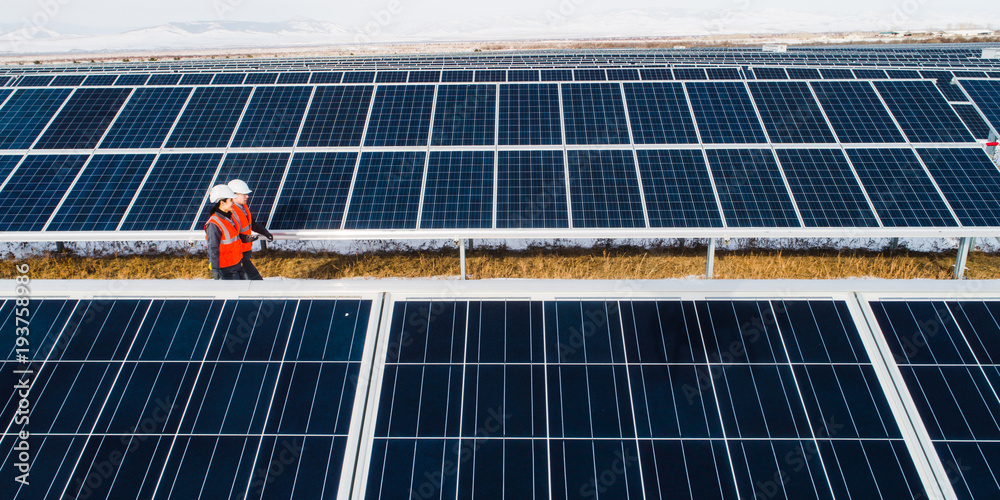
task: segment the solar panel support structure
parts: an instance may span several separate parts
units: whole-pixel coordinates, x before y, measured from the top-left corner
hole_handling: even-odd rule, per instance
[[[712,279],[713,277],[714,259],[715,255],[716,239],[710,237],[707,251],[706,274],[706,279]]]
[[[960,239],[957,253],[956,262],[954,266],[954,271],[953,275],[954,279],[963,279],[969,251],[974,243],[975,237],[964,237]]]
[[[460,258],[460,279],[465,281],[466,277],[466,257],[465,253],[466,241],[465,239],[455,239],[454,241],[459,248]]]

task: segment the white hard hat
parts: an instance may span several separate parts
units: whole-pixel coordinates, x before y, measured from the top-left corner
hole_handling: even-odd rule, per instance
[[[216,203],[224,199],[230,199],[235,197],[235,194],[232,189],[228,186],[223,184],[220,184],[213,187],[210,191],[210,199],[211,203]]]
[[[248,194],[252,193],[249,187],[243,180],[236,179],[229,182],[228,186],[234,193],[241,194]]]

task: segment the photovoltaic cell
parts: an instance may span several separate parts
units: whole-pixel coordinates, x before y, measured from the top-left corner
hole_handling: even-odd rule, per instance
[[[112,231],[116,229],[154,159],[155,155],[95,155],[88,164],[65,200],[53,217],[47,229],[51,231]]]
[[[645,69],[640,69],[640,74],[643,80],[673,80],[674,78],[671,69],[667,68],[649,68]]]
[[[513,82],[535,82],[539,81],[539,70],[508,70],[508,81]]]
[[[414,229],[417,225],[417,216],[425,159],[424,152],[375,152],[362,154],[358,170],[345,224],[345,229]]]
[[[849,149],[848,154],[884,226],[894,227],[951,226],[957,225],[944,201],[935,189],[929,177],[910,149]]]
[[[375,72],[367,71],[357,71],[344,73],[343,83],[374,83]]]
[[[366,118],[371,100],[373,86],[328,86],[317,88],[305,121],[298,144],[299,147],[329,147],[360,146]]]
[[[754,73],[757,79],[769,80],[778,79],[788,79],[788,75],[786,73],[784,68],[762,67],[754,67]]]
[[[639,168],[651,227],[722,227],[722,222],[720,212],[709,177],[708,170],[701,150],[637,150]]]
[[[474,71],[443,71],[442,73],[441,82],[474,82]]]
[[[1000,131],[1000,81],[994,80],[961,80],[961,85],[968,93],[972,100],[983,114],[994,130]]]
[[[777,164],[770,150],[714,150],[706,150],[727,225],[735,227],[800,227],[791,198],[783,181]]]
[[[502,70],[477,70],[475,73],[475,82],[502,82],[506,81],[506,71]]]
[[[22,156],[18,155],[0,155],[0,183],[1,185],[14,168],[21,160]]]
[[[405,83],[407,80],[408,72],[402,71],[379,71],[376,75],[376,83]]]
[[[947,99],[949,101],[965,102],[968,100],[960,88],[956,85],[950,84],[955,75],[948,71],[920,71],[920,76],[924,78],[932,79],[936,80],[936,86]]]
[[[873,83],[911,142],[974,142],[974,139],[964,124],[933,84],[925,81],[879,81]]]
[[[115,86],[141,86],[145,84],[149,77],[149,75],[141,74],[130,74],[128,75],[121,75],[115,82]]]
[[[767,141],[756,114],[746,88],[742,82],[685,82],[703,142],[711,144],[722,143],[762,143]]]
[[[786,68],[786,71],[790,79],[803,80],[818,80],[822,78],[818,69],[814,68]]]
[[[275,87],[257,87],[232,142],[232,147],[293,147],[312,89],[311,87],[298,86],[279,86]]]
[[[79,86],[84,80],[87,77],[83,75],[61,75],[55,77],[49,85],[50,86],[63,86],[72,87]]]
[[[0,109],[0,149],[28,149],[69,95],[72,90],[66,89],[18,89]]]
[[[806,227],[878,227],[878,222],[867,201],[862,190],[841,149],[778,149],[776,152]]]
[[[979,140],[986,140],[989,136],[989,127],[983,118],[972,104],[953,104],[952,107],[972,133],[975,138]]]
[[[602,81],[607,79],[606,76],[605,71],[601,69],[579,69],[574,71],[574,81]]]
[[[27,156],[17,170],[13,172],[0,194],[0,231],[38,231],[42,229],[70,185],[88,159],[87,155],[54,155],[50,156]]]
[[[36,145],[35,149],[87,149],[95,147],[125,101],[131,93],[131,89],[102,88],[98,89],[79,89],[69,99]]]
[[[775,143],[831,143],[835,140],[807,84],[803,82],[749,82],[748,84],[771,141]]]
[[[707,80],[708,78],[704,69],[700,68],[674,68],[674,77],[678,80]]]
[[[500,151],[498,161],[497,220],[497,228],[568,228],[568,218],[566,198],[566,182],[563,152],[550,150],[536,151]]]
[[[619,83],[594,83],[592,84],[562,84],[562,94],[567,144],[629,144],[628,128]]]
[[[222,159],[223,154],[162,154],[156,161],[145,184],[136,196],[136,200],[121,226],[122,231],[173,231],[190,230],[194,222],[200,217],[199,210],[203,202],[207,199],[212,180]]]
[[[196,89],[167,142],[166,147],[171,148],[219,148],[227,146],[252,89],[248,87],[202,87]]]
[[[742,78],[738,68],[705,68],[709,80],[738,80]]]
[[[602,150],[592,151],[570,150],[568,154],[568,160],[573,226],[582,228],[603,227],[645,227],[645,223],[634,159],[632,152],[625,150]]]
[[[21,87],[41,87],[49,85],[55,77],[46,75],[25,75],[18,81],[16,86]]]
[[[191,88],[141,88],[136,90],[102,142],[100,148],[159,148],[162,144],[191,92]]]
[[[438,93],[433,126],[432,145],[450,146],[471,145],[495,145],[496,111],[496,85],[443,85],[438,87]]]
[[[183,74],[180,84],[183,85],[206,85],[210,84],[214,77],[214,74]]]
[[[317,73],[313,73],[310,77],[309,83],[314,84],[335,84],[340,83],[343,75],[341,72],[319,72]]]
[[[412,83],[436,83],[440,81],[441,71],[410,71],[408,81]]]
[[[274,216],[270,224],[271,229],[340,229],[343,218],[343,213],[356,163],[358,153],[297,153],[293,158],[284,184],[276,204]]]
[[[178,84],[181,78],[181,75],[175,74],[152,74],[147,81],[146,86],[155,85],[166,85],[170,86]]]
[[[215,181],[216,184],[226,184],[235,179],[244,180],[253,192],[247,202],[254,220],[266,225],[282,178],[285,172],[289,157],[288,153],[230,153],[225,157]],[[201,229],[207,218],[207,212],[201,215],[200,223],[194,229]]]
[[[302,72],[297,72],[293,73],[283,73],[279,74],[277,82],[279,84],[304,84],[309,82],[310,77],[310,73]]]
[[[214,85],[239,85],[243,84],[246,75],[241,73],[221,73],[214,75],[211,84]]]
[[[697,138],[682,84],[663,82],[644,82],[640,83],[625,83],[624,87],[635,144],[673,144],[696,143]]]
[[[810,82],[840,141],[846,143],[897,143],[904,142],[904,138],[869,82]]]
[[[562,143],[558,89],[558,85],[546,84],[524,84],[522,85],[501,85],[499,100],[499,136],[498,140],[500,145],[556,145]]]
[[[918,153],[963,226],[1000,226],[1000,172],[987,155],[979,148],[942,148],[938,149],[917,149]]]
[[[572,70],[566,69],[543,69],[540,71],[541,75],[541,81],[572,81]]]
[[[276,73],[252,73],[246,75],[245,84],[248,85],[260,85],[273,84],[276,82],[278,74]]]
[[[819,70],[824,79],[854,79],[854,75],[850,69],[826,68],[820,68]]]
[[[431,114],[431,110],[435,87],[431,85],[391,85],[387,86],[379,86],[375,96],[364,146],[423,146],[427,144]]]
[[[420,228],[492,228],[494,163],[493,151],[445,151],[430,153],[420,226]]]
[[[639,71],[636,69],[606,69],[609,81],[610,80],[635,81],[640,80]]]

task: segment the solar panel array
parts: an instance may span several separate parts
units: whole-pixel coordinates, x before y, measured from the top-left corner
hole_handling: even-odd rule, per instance
[[[16,367],[32,369],[31,486],[4,483],[5,498],[488,498],[716,498],[745,497],[818,498],[893,497],[994,498],[1000,493],[998,440],[1000,304],[995,298],[909,298],[836,292],[736,294],[714,297],[637,290],[632,297],[609,299],[591,287],[576,297],[567,291],[489,292],[451,288],[448,299],[419,298],[437,292],[417,286],[404,292],[343,297],[303,290],[269,299],[167,296],[147,287],[145,299],[56,298],[54,289],[32,300],[33,364],[19,364],[11,347],[1,371],[12,388],[17,382]],[[13,391],[1,410],[7,426],[0,438],[4,477],[14,477],[17,396]],[[15,300],[0,301],[0,337],[14,347]]]
[[[617,235],[669,236],[683,229],[709,236],[726,229],[781,228],[782,235],[817,234],[814,229],[852,229],[874,235],[889,229],[927,229],[958,236],[998,227],[1000,204],[984,187],[1000,183],[997,169],[988,169],[980,142],[996,120],[987,101],[996,93],[986,72],[893,70],[738,66],[729,68],[382,70],[328,72],[137,74],[24,74],[0,89],[0,204],[11,216],[0,218],[0,237],[19,239],[197,239],[207,211],[209,186],[240,177],[254,189],[251,203],[259,219],[288,237],[358,237],[338,230],[363,230],[375,235],[418,237],[429,232],[509,237],[525,230],[549,229],[571,237],[575,230],[618,230]],[[671,51],[614,54],[607,61],[644,61]],[[885,52],[843,50],[842,60]],[[980,185],[963,186],[955,175],[981,179]],[[567,64],[565,57],[552,53],[551,65]],[[419,68],[430,60],[416,56],[408,61]],[[539,61],[545,56],[527,53],[522,61]],[[907,57],[936,52],[914,48]]]

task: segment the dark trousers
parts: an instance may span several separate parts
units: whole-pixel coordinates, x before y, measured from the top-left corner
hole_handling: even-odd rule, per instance
[[[241,263],[244,272],[247,280],[263,280],[262,276],[253,264],[250,259],[251,255],[251,251],[245,251],[242,258]]]
[[[248,279],[241,264],[240,264],[218,269],[220,270],[222,280],[244,280]]]

